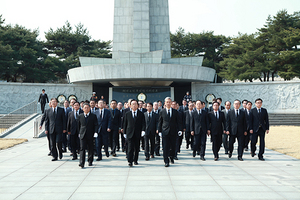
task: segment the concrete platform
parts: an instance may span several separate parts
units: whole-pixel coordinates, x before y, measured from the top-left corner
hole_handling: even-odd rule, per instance
[[[178,156],[179,160],[168,168],[164,168],[162,156],[146,161],[142,151],[139,158],[139,165],[128,168],[124,153],[118,152],[118,157],[110,157],[98,162],[94,160],[94,166],[82,169],[78,167],[78,161],[72,161],[69,153],[65,153],[63,159],[55,162],[51,162],[51,157],[47,156],[47,138],[32,139],[34,129],[30,134],[30,123],[19,130],[15,136],[31,137],[29,142],[18,145],[12,148],[0,151],[0,199],[24,199],[37,200],[46,199],[52,200],[65,199],[180,199],[287,199],[300,199],[300,160],[267,149],[265,155],[266,161],[260,161],[256,158],[252,158],[248,152],[245,153],[243,162],[237,160],[236,150],[230,160],[221,148],[220,161],[214,161],[210,141],[207,142],[206,161],[200,161],[199,157],[193,158],[190,150],[186,150],[184,144],[181,152]]]

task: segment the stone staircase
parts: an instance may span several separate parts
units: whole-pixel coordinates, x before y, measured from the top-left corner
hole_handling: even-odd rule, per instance
[[[11,114],[6,116],[5,116],[1,118],[0,123],[0,129],[6,129],[14,125],[30,116],[32,114]]]
[[[288,125],[299,126],[300,126],[300,113],[298,114],[281,114],[269,113],[269,120],[270,126]]]

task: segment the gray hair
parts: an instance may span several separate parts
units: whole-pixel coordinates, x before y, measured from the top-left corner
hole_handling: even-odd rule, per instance
[[[164,101],[171,100],[172,101],[171,97],[166,97]]]

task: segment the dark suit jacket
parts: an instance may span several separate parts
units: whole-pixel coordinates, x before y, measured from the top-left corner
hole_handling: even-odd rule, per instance
[[[251,130],[250,129],[250,118],[252,117],[252,113],[250,109],[249,114],[248,113],[247,109],[245,112],[247,125],[247,131]]]
[[[48,97],[46,93],[44,95],[41,93],[39,97],[38,103],[39,102],[43,104],[47,103],[45,102],[49,103],[49,101]]]
[[[143,113],[147,112],[147,109],[143,108],[140,110],[140,108],[137,109]]]
[[[74,111],[69,112],[68,116],[67,127],[67,132],[71,132],[71,135],[76,135],[74,134],[79,133],[78,126],[78,124],[79,114],[83,113],[83,111],[79,109],[79,113],[77,119],[75,119],[74,112]]]
[[[184,108],[183,105],[182,105],[180,106],[178,111],[180,111],[184,112],[188,110],[189,110],[188,107],[188,106],[187,104]]]
[[[123,109],[122,114],[121,128],[122,129],[123,129],[124,119],[126,113],[130,111],[130,108],[125,108],[127,109]]]
[[[225,108],[225,107],[220,105],[219,110],[220,111],[224,110]],[[213,111],[213,107],[212,105],[209,109],[209,112]]]
[[[141,136],[141,132],[144,131],[145,131],[145,119],[144,115],[141,111],[137,110],[137,115],[136,119],[133,118],[132,113],[131,111],[126,112],[125,116],[124,117],[124,125],[123,123],[124,130],[124,134],[126,134],[128,140],[134,137],[140,138]]]
[[[196,135],[200,134],[202,128],[202,133],[206,134],[207,133],[208,121],[207,116],[207,112],[203,110],[201,110],[201,115],[198,114],[198,110],[197,110],[192,113],[192,120],[191,131],[194,131]]]
[[[261,114],[258,113],[257,108],[254,108],[250,110],[252,114],[249,121],[249,128],[254,131],[254,133],[258,131],[260,126],[261,126],[264,131],[269,130],[269,124],[268,113],[266,109],[265,108],[261,108]]]
[[[189,110],[188,110],[184,112],[184,121],[183,128],[186,129],[186,132],[190,132],[191,130],[192,121],[192,117],[191,115],[190,117]],[[192,116],[193,111],[192,110],[191,114]]]
[[[53,134],[55,130],[58,134],[64,133],[63,132],[63,130],[66,130],[66,120],[64,110],[63,108],[57,107],[56,119],[54,116],[53,108],[52,108],[48,110],[45,119],[45,131],[47,131],[50,133],[48,134]]]
[[[95,112],[92,112],[92,107],[90,112],[94,113],[98,110],[100,109],[95,107],[93,108],[95,108]]]
[[[46,109],[41,119],[40,126],[42,126],[45,121],[47,113],[48,112],[50,111],[48,110],[52,111],[49,109],[51,109],[53,108],[48,108],[48,109]]]
[[[108,128],[111,129],[111,114],[109,110],[104,108],[103,118],[101,120],[100,113],[100,109],[99,109],[94,113],[97,117],[98,127],[98,131],[96,132],[101,133],[99,132],[104,131],[104,133],[107,133],[107,130]]]
[[[226,126],[226,131],[229,131],[230,133],[230,135],[244,135],[244,132],[247,132],[247,128],[246,117],[245,113],[243,110],[239,109],[239,115],[240,116],[236,117],[236,113],[235,109],[228,111]]]
[[[178,133],[178,131],[182,131],[182,119],[181,119],[177,110],[170,108],[172,109],[171,113],[172,111],[171,119],[167,113],[167,109],[162,109],[159,114],[158,131],[162,133],[162,136],[173,135],[177,135]]]
[[[79,115],[78,122],[78,127],[80,138],[81,139],[93,139],[94,137],[94,132],[95,134],[98,130],[98,127],[97,116],[91,112],[87,118],[87,124],[85,118],[84,113],[82,113]]]
[[[158,127],[158,121],[159,115],[153,112],[152,113],[151,121],[150,119],[149,121],[148,112],[146,112],[144,113],[145,119],[145,123],[146,127],[145,130],[145,134],[148,135],[150,134],[155,135],[156,131]]]
[[[209,125],[208,130],[212,131],[211,132],[211,135],[221,135],[223,134],[226,127],[226,123],[225,116],[224,112],[218,111],[219,118],[217,119],[215,116],[215,115],[214,111],[208,113],[208,119]]]
[[[121,129],[121,112],[116,108],[115,110],[109,109],[109,110],[111,114],[111,129],[114,130],[119,130],[120,127]]]
[[[226,109],[223,109],[222,111],[224,114],[225,118],[225,122],[227,122],[227,117],[228,113],[226,111]],[[227,111],[230,112],[228,111],[232,110],[231,108],[230,110]],[[226,125],[224,128],[226,129]]]

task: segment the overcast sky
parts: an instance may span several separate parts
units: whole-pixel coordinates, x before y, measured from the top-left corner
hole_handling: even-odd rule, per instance
[[[169,0],[170,26],[170,31],[174,33],[179,27],[185,28],[186,32],[197,33],[205,31],[213,31],[217,35],[221,34],[227,36],[237,36],[238,32],[251,34],[255,32],[265,24],[268,15],[274,16],[280,10],[286,9],[290,14],[300,10],[300,0]],[[29,29],[39,29],[40,33],[39,39],[44,40],[44,32],[51,28],[55,29],[64,25],[67,20],[73,25],[81,22],[87,28],[92,39],[113,40],[113,16],[114,0],[88,0],[84,1],[74,0],[54,0],[50,1],[32,0],[1,0],[0,9],[0,14],[5,19],[7,24],[18,24],[24,26]]]

